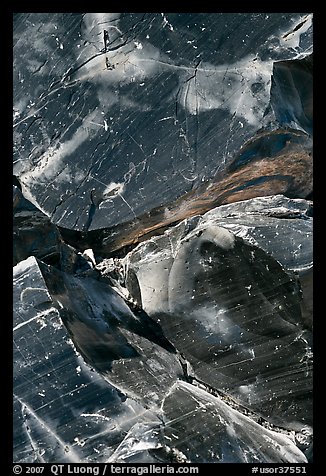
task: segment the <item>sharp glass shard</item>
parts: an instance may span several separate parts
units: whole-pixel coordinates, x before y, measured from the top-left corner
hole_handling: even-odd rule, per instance
[[[13,166],[14,310],[14,461],[18,463],[164,463],[168,469],[170,463],[303,463],[312,462],[313,167],[312,160],[313,14],[306,13],[14,13],[13,71],[14,75],[14,162]]]
[[[124,432],[128,432],[136,421],[146,420],[146,409],[135,402],[127,399],[89,366],[84,361],[73,344],[50,295],[36,259],[32,256],[14,267],[14,391],[13,422],[14,432],[14,460],[26,463],[55,462],[105,462],[122,442]]]
[[[212,462],[227,463],[252,463],[263,462],[276,463],[282,461],[289,463],[307,462],[305,455],[298,449],[291,434],[286,435],[260,426],[249,417],[232,408],[224,402],[199,388],[184,382],[177,382],[165,399],[163,407],[166,420],[163,433],[166,444],[176,449],[193,462],[202,463]]]
[[[299,177],[311,174],[310,113],[311,69],[310,65],[312,17],[306,14],[169,14],[167,22],[174,28],[163,27],[161,14],[19,14],[15,19],[14,78],[15,142],[14,169],[26,196],[62,228],[80,233],[91,232],[90,239],[99,234],[96,230],[108,230],[100,239],[105,249],[116,249],[134,240],[148,228],[162,227],[172,222],[170,215],[176,215],[173,221],[183,219],[201,205],[206,210],[226,200],[225,192],[236,200],[278,192],[303,197],[311,192],[311,182]],[[245,148],[248,163],[237,181],[230,171],[221,183],[221,175],[235,159],[241,148]],[[217,190],[212,197],[206,197],[207,181]],[[261,168],[252,165],[258,145]],[[283,38],[303,20],[305,26]],[[257,146],[255,136],[264,129],[265,133]],[[63,51],[56,39],[63,37],[66,43]],[[282,94],[290,88],[292,94],[284,101]],[[187,208],[183,214],[179,204]]]
[[[132,297],[135,289],[135,297],[146,312],[159,323],[167,337],[192,365],[195,373],[194,377],[214,388],[230,394],[241,404],[254,411],[272,423],[294,430],[312,424],[311,401],[311,332],[306,329],[301,313],[299,288],[295,279],[290,277],[277,261],[258,246],[253,245],[218,224],[211,211],[207,218],[185,221],[162,236],[141,244],[125,258],[127,272],[126,284]],[[252,229],[257,219],[254,215]]]
[[[110,286],[91,277],[75,277],[48,267],[41,265],[42,272],[52,298],[75,346],[84,358],[86,362],[101,374],[113,385],[127,395],[142,403],[145,407],[152,408],[160,405],[167,387],[171,386],[178,378],[183,378],[183,372],[175,348],[165,337],[160,326],[141,310],[132,311],[124,301]]]

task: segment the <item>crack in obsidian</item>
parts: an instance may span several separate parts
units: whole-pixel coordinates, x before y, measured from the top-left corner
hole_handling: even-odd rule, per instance
[[[17,462],[68,462],[169,463],[233,462],[304,463],[312,460],[311,384],[312,370],[312,202],[313,193],[312,172],[312,14],[220,13],[87,13],[83,14],[33,13],[14,16],[14,317],[14,454]]]

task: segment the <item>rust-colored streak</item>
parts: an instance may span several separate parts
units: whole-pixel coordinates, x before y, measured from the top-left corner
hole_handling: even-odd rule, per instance
[[[105,238],[105,249],[113,251],[130,244],[135,244],[163,231],[169,225],[175,224],[186,218],[202,214],[217,206],[262,196],[282,194],[291,198],[304,198],[313,190],[313,167],[311,155],[307,149],[299,144],[288,143],[277,156],[253,160],[231,172],[227,170],[223,173],[216,176],[213,182],[204,184],[180,198],[171,205],[158,208],[140,218],[136,221],[124,226],[124,237],[119,233],[120,227],[115,228],[117,239],[111,234]]]
[[[226,173],[222,176],[216,177],[216,181],[205,188],[202,187],[184,196],[173,206],[169,208],[168,219],[173,221],[183,219],[196,214],[204,213],[210,209],[217,206],[257,197],[275,194],[284,194],[290,197],[304,197],[308,195],[312,189],[312,159],[306,151],[294,151],[292,150],[290,154],[284,153],[273,159],[264,159],[247,164],[234,172],[230,174]],[[256,179],[257,184],[253,183]],[[261,184],[258,180],[262,180]]]
[[[224,200],[222,204],[235,203],[233,202],[239,201],[246,200],[260,196],[265,196],[275,194],[279,194],[283,193],[284,187],[284,181],[278,179],[274,179],[270,178],[272,179],[267,183],[259,185],[254,185],[250,186],[246,189],[241,191],[235,192],[229,197]]]
[[[307,152],[299,151],[295,152],[293,151],[289,154],[283,154],[273,159],[264,159],[256,162],[250,163],[215,185],[214,187],[216,206],[237,201],[263,196],[281,193],[290,196],[305,197],[312,188],[312,161]],[[254,180],[266,178],[265,181],[256,185],[249,185]],[[241,186],[245,187],[241,190],[236,190],[236,188]]]

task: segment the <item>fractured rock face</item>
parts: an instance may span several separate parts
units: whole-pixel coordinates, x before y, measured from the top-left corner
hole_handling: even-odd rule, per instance
[[[18,188],[14,185],[13,194],[13,264],[15,265],[20,261],[24,260],[32,255],[44,260],[57,260],[60,250],[60,235],[56,226],[52,224],[48,217],[28,201],[23,196]]]
[[[110,260],[107,274],[104,262],[95,267],[103,272],[103,279],[93,271],[72,275],[73,269],[65,262],[68,272],[57,270],[32,258],[15,266],[16,290],[27,289],[15,299],[18,319],[28,313],[15,327],[15,333],[28,329],[30,333],[46,332],[53,319],[60,334],[49,351],[52,363],[57,361],[55,351],[65,352],[62,356],[76,370],[76,376],[102,374],[104,379],[127,396],[127,408],[121,401],[121,393],[100,408],[85,393],[80,404],[90,399],[86,409],[73,410],[74,418],[67,416],[72,434],[52,424],[50,419],[40,412],[30,393],[15,384],[17,415],[22,414],[20,425],[31,427],[32,448],[39,448],[25,458],[30,461],[99,461],[89,453],[93,447],[99,449],[105,444],[95,425],[94,435],[82,439],[81,420],[98,424],[127,414],[123,423],[127,436],[118,425],[103,457],[105,461],[124,462],[305,462],[311,443],[311,337],[301,316],[299,285],[272,256],[286,257],[282,236],[291,236],[290,249],[294,249],[300,233],[297,223],[303,221],[307,236],[293,261],[283,260],[289,271],[302,268],[305,285],[310,290],[305,271],[312,260],[307,247],[311,236],[310,203],[302,200],[289,200],[279,195],[225,206],[185,221],[167,232],[140,245],[120,262],[120,270],[125,269],[125,282],[118,285],[119,273]],[[29,362],[42,354],[33,339],[26,340],[22,351],[19,335],[15,342]],[[122,289],[125,284],[135,305],[127,305],[108,283],[109,279]],[[43,407],[52,408],[49,383],[40,380]],[[70,376],[62,374],[55,387],[75,385]],[[16,455],[19,460],[28,442],[17,440]],[[74,346],[58,347],[58,339],[72,338]],[[51,440],[57,441],[54,452],[45,448]],[[71,400],[65,408],[68,413],[78,404]],[[283,252],[278,255],[277,236]],[[273,230],[279,231],[272,241],[270,234]],[[22,373],[18,358],[16,374]],[[198,439],[198,427],[202,429]]]
[[[122,298],[109,286],[90,277],[74,277],[47,267],[41,266],[42,271],[50,293],[73,342],[77,349],[89,364],[102,374],[113,385],[124,393],[150,408],[160,405],[167,388],[173,384],[178,378],[183,378],[183,370],[173,346],[165,337],[159,325],[154,322],[142,311],[132,312]]]
[[[267,462],[274,463],[282,461],[290,463],[307,462],[306,458],[289,436],[264,428],[236,410],[231,408],[227,404],[199,388],[184,382],[177,382],[166,398],[163,407],[165,417],[164,436],[170,446],[177,449],[182,454],[193,462],[203,463],[212,462],[228,463],[233,462],[244,463]]]
[[[13,444],[14,460],[25,463],[56,462],[96,462],[105,461],[121,443],[124,432],[128,432],[135,422],[146,418],[146,410],[141,405],[127,399],[99,375],[86,365],[82,357],[77,353],[50,295],[36,259],[32,256],[14,267],[14,393],[13,416],[14,440]]]
[[[26,197],[63,229],[78,232],[76,244],[90,231],[87,241],[101,241],[98,245],[108,252],[135,241],[147,231],[163,227],[176,221],[226,202],[277,193],[305,198],[311,191],[311,140],[311,116],[310,111],[311,69],[301,66],[309,61],[312,42],[312,14],[157,14],[17,14],[14,24],[14,133],[15,137],[14,170]],[[235,161],[243,148],[242,160],[260,158],[262,164],[249,165],[230,178],[228,166]],[[213,193],[206,194],[209,183]],[[180,203],[186,208],[185,213],[180,210]],[[103,235],[96,230],[107,230]]]
[[[14,462],[215,463],[305,463],[312,460],[312,200],[312,59],[312,14],[306,13],[19,13],[14,15],[14,193],[13,200],[14,254]]]
[[[109,461],[121,463],[135,462],[144,463],[162,461],[184,463],[210,463],[214,462],[225,463],[257,463],[262,461],[271,463],[282,462],[293,463],[308,462],[302,451],[296,446],[293,435],[281,433],[265,428],[245,415],[232,408],[220,399],[195,386],[183,381],[178,381],[171,387],[162,404],[162,419],[164,424],[151,423],[135,425],[130,431],[111,457]]]
[[[140,245],[125,258],[127,289],[148,314],[160,324],[166,336],[192,365],[195,378],[216,389],[230,394],[241,404],[259,414],[268,421],[286,428],[299,430],[311,425],[311,333],[306,329],[301,314],[299,289],[296,280],[288,275],[277,261],[263,250],[267,245],[266,235],[279,223],[280,235],[292,233],[294,243],[299,230],[289,223],[282,224],[283,218],[268,218],[267,209],[271,213],[273,200],[262,199],[260,213],[259,205],[255,207],[256,213],[251,216],[252,204],[245,202],[226,207],[224,219],[223,211],[218,209],[203,216],[184,221],[161,237],[154,238]],[[256,236],[262,247],[256,246],[218,224],[225,221],[240,234],[245,230],[249,239]],[[248,212],[242,219],[246,225],[241,226],[241,215],[246,207]],[[277,253],[277,246],[274,241],[270,253]],[[289,200],[288,214],[295,204]],[[300,257],[311,260],[311,253]],[[304,203],[299,202],[296,207],[304,209]],[[255,230],[258,221],[261,230]]]

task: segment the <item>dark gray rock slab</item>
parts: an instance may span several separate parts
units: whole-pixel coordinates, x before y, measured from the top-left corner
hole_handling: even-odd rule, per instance
[[[313,205],[311,201],[299,199],[289,199],[280,194],[275,196],[261,197],[218,207],[208,212],[199,219],[199,226],[203,228],[213,223],[228,229],[249,243],[261,248],[276,259],[286,270],[295,272],[300,275],[311,269],[313,265]]]
[[[313,128],[313,114],[312,85],[313,77],[312,73],[313,61],[312,55],[303,59],[295,61],[279,61],[274,64],[271,92],[271,100],[275,114],[279,123],[288,126],[300,127],[311,135]]]
[[[98,462],[139,463],[238,462],[303,463],[312,458],[312,201],[312,84],[312,13],[18,13],[14,15],[14,384],[14,459],[18,462]]]
[[[161,425],[154,422],[134,425],[108,461],[118,463],[153,463],[162,461],[173,463],[293,463],[307,462],[307,458],[296,444],[294,434],[276,431],[266,428],[230,406],[223,400],[209,393],[202,388],[183,381],[177,381],[168,391],[162,404]]]
[[[238,402],[274,424],[290,429],[307,431],[312,425],[311,335],[301,311],[302,299],[298,282],[293,275],[288,273],[273,256],[277,256],[286,265],[297,266],[284,258],[284,239],[288,240],[287,256],[291,255],[296,243],[298,248],[298,268],[311,265],[311,248],[301,253],[299,243],[309,248],[311,239],[311,222],[307,229],[307,238],[296,225],[296,221],[309,224],[310,218],[305,214],[310,204],[302,201],[289,201],[281,197],[257,199],[255,204],[249,201],[212,211],[202,217],[196,217],[184,221],[161,236],[144,242],[127,255],[124,261],[126,269],[126,285],[131,295],[148,314],[160,324],[166,336],[191,364],[197,379],[214,388],[233,396]],[[280,218],[284,213],[302,218]]]
[[[21,191],[14,185],[13,192],[13,265],[15,265],[20,261],[24,260],[30,256],[35,256],[43,260],[54,261],[58,260],[60,252],[60,234],[57,228],[44,213],[23,197]]]
[[[13,422],[13,461],[23,463],[105,462],[120,444],[125,435],[136,422],[146,421],[146,410],[138,403],[125,397],[105,380],[87,364],[77,351],[66,330],[47,288],[38,264],[33,256],[14,266],[14,385]],[[153,420],[154,415],[147,417]]]
[[[56,306],[74,344],[87,363],[103,376],[113,385],[126,395],[138,401],[147,408],[153,409],[160,406],[167,389],[179,378],[184,378],[184,373],[176,349],[165,337],[159,324],[154,321],[142,310],[132,311],[122,298],[107,284],[88,276],[73,276],[41,264],[41,269],[50,294]]]
[[[166,444],[178,451],[183,455],[184,461],[199,463],[292,463],[307,462],[306,457],[296,445],[293,436],[275,432],[261,426],[247,416],[242,414],[214,396],[199,388],[184,382],[177,382],[166,397],[163,407],[165,419],[163,433]]]
[[[312,47],[312,15],[305,13],[237,13],[194,14],[126,13],[97,14],[23,13],[14,16],[14,171],[20,182],[25,196],[61,228],[79,233],[77,243],[87,231],[95,231],[85,240],[99,241],[98,247],[108,251],[137,240],[140,235],[173,222],[195,214],[201,206],[204,211],[226,201],[278,193],[304,197],[311,193],[311,119],[310,114],[311,71],[309,64]],[[227,166],[234,162],[240,175],[233,176]],[[176,213],[184,196],[187,212]],[[205,192],[210,182],[212,195],[207,198]],[[102,237],[95,230],[108,230]]]
[[[29,257],[34,256],[46,263],[72,274],[77,273],[83,273],[93,268],[95,263],[92,255],[88,256],[89,250],[85,249],[83,253],[78,251],[68,244],[64,242],[56,225],[52,223],[48,217],[27,199],[23,195],[18,187],[14,185],[13,190],[13,264],[15,265]]]

